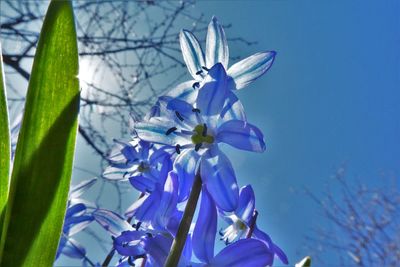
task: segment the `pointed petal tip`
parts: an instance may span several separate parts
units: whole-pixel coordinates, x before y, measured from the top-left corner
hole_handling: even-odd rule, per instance
[[[213,15],[211,19],[211,23],[218,23],[219,24],[218,18],[214,15]]]

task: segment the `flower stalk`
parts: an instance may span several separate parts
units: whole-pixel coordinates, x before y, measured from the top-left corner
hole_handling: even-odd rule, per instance
[[[256,221],[258,216],[258,211],[256,210],[255,209],[254,213],[251,223],[249,226],[249,230],[246,236],[246,238],[251,238],[254,231],[255,225],[256,225]]]
[[[175,238],[172,244],[169,254],[165,263],[165,267],[175,267],[178,265],[187,237],[192,221],[196,208],[202,186],[202,182],[200,174],[198,172],[195,177],[190,195],[181,221]]]

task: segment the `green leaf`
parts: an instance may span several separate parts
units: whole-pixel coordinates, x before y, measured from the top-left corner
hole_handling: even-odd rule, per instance
[[[68,1],[59,1],[55,0],[50,3],[42,28],[30,78],[26,100],[24,116],[18,140],[11,179],[10,192],[7,207],[1,243],[2,247],[0,258],[1,266],[52,266],[54,261],[65,213],[73,161],[77,129],[77,118],[79,106],[78,57],[76,34],[72,4]]]
[[[7,201],[9,188],[10,156],[11,158],[10,149],[10,140],[9,125],[6,94],[6,91],[2,61],[1,44],[0,47],[0,156],[0,213],[0,239],[1,237],[1,231],[5,214],[5,209]]]

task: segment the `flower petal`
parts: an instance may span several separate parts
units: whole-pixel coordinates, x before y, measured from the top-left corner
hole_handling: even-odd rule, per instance
[[[125,181],[129,179],[129,175],[132,170],[131,168],[124,169],[119,167],[107,166],[103,173],[103,177],[106,179],[110,180]]]
[[[127,256],[131,256],[135,257],[139,255],[143,255],[145,252],[141,243],[140,244],[141,238],[141,237],[146,235],[146,232],[142,231],[124,231],[119,236],[114,239],[113,244],[114,247],[120,255]]]
[[[212,67],[217,63],[221,63],[226,68],[228,67],[229,55],[229,51],[226,38],[225,33],[222,27],[215,16],[214,16],[209,24],[208,29],[206,43],[206,63],[208,68]]]
[[[153,175],[157,177],[157,182],[161,184],[163,184],[164,183],[169,171],[173,168],[172,167],[171,155],[168,153],[163,149],[154,149],[154,151],[151,155],[149,161],[151,166],[154,167],[151,169],[156,171]]]
[[[108,160],[111,166],[119,168],[129,168],[132,164],[133,162],[137,161],[137,160],[139,156],[135,148],[137,146],[137,142],[127,143],[129,142],[123,142],[116,140],[114,140],[115,144],[112,149],[108,157]]]
[[[174,123],[174,119],[163,117],[152,117],[149,121],[145,121],[136,123],[134,127],[139,138],[146,141],[155,143],[168,145],[173,146],[177,144],[183,145],[191,142],[189,139],[189,141],[185,138],[173,132],[167,135],[167,131],[173,127],[175,127]]]
[[[198,153],[192,149],[189,149],[184,151],[175,158],[174,165],[174,170],[177,174],[179,182],[179,195],[178,202],[181,202],[187,199],[189,196],[190,191],[193,184],[194,179],[197,166],[200,157]]]
[[[265,144],[263,135],[261,131],[255,126],[251,124],[244,121],[238,120],[231,120],[222,124],[218,129],[217,137],[216,138],[218,142],[223,142],[228,144],[238,149],[256,152],[261,152],[265,151]]]
[[[71,236],[81,231],[87,227],[94,219],[93,216],[89,215],[85,215],[83,216],[76,216],[65,219],[63,232],[68,235]]]
[[[145,176],[146,175],[136,175],[138,176],[133,176],[129,178],[129,181],[134,188],[141,192],[150,192],[154,191],[156,185],[156,181],[155,180]]]
[[[137,210],[142,206],[144,202],[150,195],[149,193],[148,193],[141,196],[135,201],[126,209],[125,214],[124,212],[125,217],[133,217]]]
[[[73,187],[72,187],[69,195],[69,199],[73,198],[77,198],[79,197],[87,190],[96,183],[97,179],[98,178],[94,178],[87,180],[83,181],[77,185],[76,185]]]
[[[96,221],[105,229],[111,233],[111,235],[115,236],[119,236],[123,231],[126,231],[133,230],[131,225],[119,215],[111,211],[103,209],[98,209],[93,212],[93,216]]]
[[[249,223],[250,222],[254,212],[255,208],[255,199],[254,192],[250,184],[246,186],[242,187],[239,194],[239,199],[238,206],[235,212],[237,216],[243,220],[247,223]]]
[[[198,91],[193,89],[193,84],[197,81],[195,80],[190,80],[192,81],[187,81],[179,84],[175,87],[166,93],[165,97],[166,96],[179,99],[189,103],[190,104],[194,104],[195,100],[196,100],[197,94]]]
[[[136,207],[138,208],[132,212],[132,216],[133,214],[137,220],[142,221],[149,221],[153,219],[155,214],[156,213],[161,200],[162,189],[160,189],[158,185],[155,190],[147,197],[142,201],[140,199],[136,202],[139,202],[140,206]]]
[[[238,90],[243,88],[264,74],[272,65],[276,55],[276,51],[269,51],[257,53],[242,60],[236,63],[228,69],[227,73],[229,77],[228,84],[228,88],[232,90]]]
[[[193,247],[193,251],[197,258],[201,261],[207,263],[213,258],[214,254],[214,247],[217,225],[217,213],[216,209],[215,204],[204,185],[202,191],[201,203],[199,213],[195,227],[193,233],[193,239],[192,243]]]
[[[190,31],[182,30],[179,36],[180,40],[180,44],[184,60],[190,73],[195,80],[201,80],[202,78],[200,75],[196,74],[199,70],[202,70],[202,67],[205,66],[204,54],[198,41],[194,35]]]
[[[228,90],[227,89],[227,78],[225,70],[220,62],[212,67],[209,71],[207,75],[204,79],[200,88],[198,94],[196,101],[196,108],[200,109],[202,115],[207,115],[207,116],[219,114],[223,108]]]
[[[164,266],[165,261],[168,255],[170,248],[172,244],[172,238],[168,238],[164,236],[160,235],[156,235],[155,237],[151,238],[146,238],[144,242],[144,248],[146,252],[150,255],[151,259],[150,260],[154,264],[150,266],[155,266],[160,267]]]
[[[182,252],[182,255],[181,260],[184,259],[188,262],[190,262],[192,255],[192,249],[193,251],[192,244],[192,238],[190,234],[188,234],[187,237],[184,248]],[[185,266],[188,266],[188,264],[185,264]]]
[[[272,240],[269,235],[262,231],[255,225],[253,233],[253,237],[265,243],[267,246],[273,253],[277,255],[280,260],[285,264],[288,264],[288,259],[283,250],[273,243]]]
[[[69,257],[74,258],[81,259],[85,257],[86,253],[86,251],[84,247],[79,243],[75,240],[71,238],[69,238],[68,240],[67,238],[65,245],[62,250],[61,253]]]
[[[232,91],[228,91],[224,106],[220,115],[222,123],[223,122],[231,120],[238,120],[247,121],[243,106],[239,99],[238,98]]]
[[[207,188],[208,191],[219,208],[220,208],[224,211],[232,211],[236,209],[239,196],[238,187],[235,174],[232,165],[226,155],[219,150],[217,145],[206,151],[202,157],[201,161],[200,170],[202,179]]]
[[[69,205],[65,215],[66,220],[67,219],[73,216],[77,216],[82,215],[86,212],[86,206],[82,203],[78,203],[74,204],[71,204]]]
[[[169,218],[176,208],[178,196],[178,179],[175,173],[170,172],[165,182],[164,186],[164,190],[162,193],[161,200],[159,204],[156,208],[157,208],[156,219],[157,226],[162,229],[166,229],[168,222]]]
[[[273,248],[275,255],[277,255],[279,259],[280,259],[282,263],[286,264],[290,263],[288,261],[288,259],[286,255],[282,249],[275,244],[274,243],[274,248]]]
[[[223,267],[236,267],[246,266],[259,267],[270,266],[272,261],[273,255],[268,249],[263,242],[255,239],[242,239],[226,247],[220,252],[216,255],[214,259],[210,262],[208,266]]]

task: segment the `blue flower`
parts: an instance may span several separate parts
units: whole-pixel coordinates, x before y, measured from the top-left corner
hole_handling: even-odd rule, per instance
[[[277,245],[273,243],[271,238],[264,232],[258,229],[256,222],[257,216],[258,214],[255,208],[255,199],[254,192],[251,186],[248,185],[241,188],[240,192],[238,205],[235,211],[230,215],[224,216],[225,220],[229,223],[229,226],[224,230],[220,232],[222,236],[221,240],[224,240],[227,244],[233,242],[236,238],[240,239],[249,233],[251,227],[253,228],[252,237],[261,241],[265,243],[265,244],[271,252],[272,255],[278,256],[283,263],[288,264],[288,260],[285,254]],[[273,265],[273,256],[269,265]]]
[[[111,180],[129,180],[133,187],[142,192],[152,192],[157,189],[157,185],[163,185],[168,173],[172,167],[171,157],[166,151],[161,148],[157,148],[153,145],[147,142],[134,138],[131,142],[127,143],[115,140],[116,144],[112,150],[108,159],[110,164],[106,169],[103,174],[104,177]]]
[[[275,51],[267,51],[254,54],[240,61],[228,68],[229,56],[229,51],[226,38],[225,33],[222,27],[219,23],[216,17],[213,17],[208,27],[206,42],[206,50],[205,55],[196,37],[190,31],[182,30],[180,34],[180,43],[183,57],[188,69],[194,80],[189,82],[183,83],[179,86],[188,88],[202,81],[206,75],[208,69],[212,68],[215,64],[220,63],[227,69],[228,81],[227,85],[230,90],[235,90],[242,89],[262,75],[272,66],[276,53]]]
[[[64,221],[63,230],[60,240],[56,256],[56,260],[62,253],[68,257],[86,260],[86,252],[85,248],[76,241],[72,236],[86,228],[94,219],[90,210],[94,208],[93,204],[92,204],[80,198],[80,196],[94,184],[98,180],[95,178],[85,181],[84,181],[77,185],[72,188],[69,194],[68,206],[65,217]]]
[[[161,108],[161,116],[149,118],[149,120],[135,123],[134,128],[139,138],[145,141],[164,145],[168,147],[173,147],[178,155],[174,162],[174,170],[178,173],[179,181],[182,185],[180,189],[180,200],[186,199],[196,171],[200,165],[200,173],[203,181],[219,208],[226,211],[231,211],[236,208],[238,196],[238,188],[233,168],[228,158],[218,147],[218,143],[225,143],[242,150],[261,152],[265,151],[265,145],[261,131],[255,126],[246,121],[243,109],[238,99],[226,88],[227,78],[223,65],[218,63],[212,67],[205,78],[194,104],[192,105],[180,99],[166,97],[159,100]]]
[[[131,263],[138,259],[145,259],[148,266],[162,266],[167,256],[177,229],[177,225],[181,219],[181,213],[176,210],[178,187],[176,177],[172,172],[168,177],[165,183],[160,202],[157,206],[148,208],[156,210],[155,218],[149,223],[136,222],[133,227],[125,220],[117,214],[111,211],[100,209],[93,212],[94,219],[113,236],[113,244],[115,249],[122,257],[119,264],[123,266],[126,262]],[[183,258],[191,258],[191,238],[188,236],[186,247]]]

